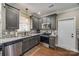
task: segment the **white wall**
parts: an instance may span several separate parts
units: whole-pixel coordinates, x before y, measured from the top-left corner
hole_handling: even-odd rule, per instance
[[[57,20],[63,18],[73,17],[77,17],[78,13],[79,15],[78,11],[79,13],[79,8],[74,8],[67,10],[63,11],[60,13],[58,13],[57,18]]]
[[[5,36],[5,32],[7,32],[7,36],[9,31],[6,31],[6,27],[5,24],[6,26],[5,20],[6,22],[5,17],[5,11],[6,13],[4,6],[3,8],[4,4],[3,2],[2,4],[0,4],[1,5],[3,6],[0,6],[1,8],[1,14],[0,12],[1,16],[0,23],[1,21],[0,25],[0,29],[2,29],[0,32],[1,33],[0,36]],[[30,30],[30,19],[29,15],[25,14],[27,12],[20,11],[20,17],[19,21],[26,21],[27,24],[28,22],[28,26],[27,29]],[[26,20],[22,20],[22,17],[26,18],[24,19]],[[15,33],[17,31],[12,31],[12,33]],[[2,28],[1,26],[2,23]],[[22,13],[21,14],[21,12],[22,12]],[[21,23],[22,22],[20,22],[20,23]]]
[[[0,4],[0,37],[2,37],[2,24],[1,13],[1,2]]]
[[[58,24],[58,20],[63,19],[69,18],[72,17],[76,17],[76,28],[75,26],[76,32],[76,38],[78,38],[79,36],[79,7],[77,8],[75,8],[63,11],[57,15],[57,20],[56,18],[57,22],[57,26]],[[76,48],[78,48],[78,39],[76,39]],[[58,29],[58,26],[57,27]]]
[[[57,21],[60,19],[73,17],[76,17],[76,32],[79,33],[79,6],[78,8],[74,8],[67,10],[63,12],[63,11],[57,15]],[[77,33],[77,35],[78,35],[78,34]]]
[[[19,30],[18,31],[22,32],[26,31],[30,31],[30,17],[27,15],[21,12],[20,11],[19,23]]]

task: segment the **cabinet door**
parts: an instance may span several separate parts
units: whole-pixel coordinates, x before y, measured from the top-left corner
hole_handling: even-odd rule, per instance
[[[19,11],[11,7],[7,6],[6,7],[6,29],[18,29],[19,27]]]
[[[32,39],[32,46],[35,46],[35,36],[33,36]]]
[[[29,43],[30,45],[29,40],[29,38],[28,38],[23,40],[23,43],[22,48],[23,46],[22,50],[23,52],[27,51],[30,47]]]
[[[34,39],[34,43],[36,46],[37,42],[37,36],[35,36]]]
[[[55,37],[53,37],[49,39],[49,46],[52,48],[56,47],[55,46]]]
[[[33,37],[30,37],[29,42],[29,46],[31,49],[34,45],[33,41]]]
[[[18,56],[22,54],[22,42],[19,42],[15,44],[15,45],[16,50],[15,48],[16,56]]]
[[[34,23],[32,23],[34,31],[35,30],[39,29],[39,20],[38,22],[39,18],[35,17],[32,17],[32,21]]]
[[[38,40],[37,36],[33,36],[32,38],[31,36],[31,42],[30,40],[31,46],[31,47],[35,46],[38,42]]]
[[[40,39],[38,35],[36,37],[35,35],[34,41],[35,39],[34,43],[35,41],[35,45],[39,43],[40,41],[39,42]]]
[[[52,30],[56,30],[56,15],[52,15],[51,17],[50,15],[51,24],[51,28]]]
[[[42,25],[43,21],[42,19],[39,19],[39,29],[41,30],[42,29]]]

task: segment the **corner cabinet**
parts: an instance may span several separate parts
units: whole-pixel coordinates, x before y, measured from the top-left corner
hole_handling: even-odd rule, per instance
[[[15,7],[14,9],[13,7],[6,4],[5,5],[5,15],[6,13],[5,17],[6,15],[5,21],[6,19],[6,29],[9,30],[19,29],[19,9],[18,11]]]

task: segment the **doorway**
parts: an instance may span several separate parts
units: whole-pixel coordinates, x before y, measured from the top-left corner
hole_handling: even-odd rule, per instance
[[[58,21],[58,47],[64,48],[69,50],[76,51],[77,51],[77,47],[75,46],[77,46],[76,39],[76,25],[75,21],[76,23],[75,18],[66,18],[68,19],[63,19]]]

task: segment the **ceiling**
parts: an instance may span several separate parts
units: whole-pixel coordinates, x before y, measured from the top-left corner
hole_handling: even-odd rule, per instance
[[[45,14],[57,11],[60,11],[72,8],[77,7],[79,6],[79,4],[77,3],[9,3],[9,4],[14,6],[20,9],[25,10],[27,7],[28,9],[31,13],[37,13],[38,14],[39,13],[41,15],[45,15]]]

